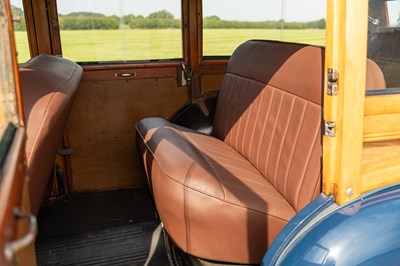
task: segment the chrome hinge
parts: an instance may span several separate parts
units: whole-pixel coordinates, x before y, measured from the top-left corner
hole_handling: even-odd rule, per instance
[[[324,124],[324,135],[330,137],[336,137],[336,122],[329,121],[325,121]]]
[[[328,68],[328,83],[327,94],[331,96],[333,96],[337,95],[338,89],[338,83],[337,85],[338,77],[338,70],[334,69]]]

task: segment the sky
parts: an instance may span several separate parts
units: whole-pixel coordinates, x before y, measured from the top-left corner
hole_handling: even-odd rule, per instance
[[[326,14],[326,0],[308,0],[306,1],[292,0],[203,0],[203,12],[204,16],[216,15],[222,19],[227,20],[255,21],[276,20],[281,19],[283,14],[286,21],[310,21],[325,18]],[[66,14],[79,11],[86,11],[100,13],[107,15],[116,15],[120,16],[132,13],[135,15],[141,15],[146,16],[150,13],[165,9],[172,13],[177,18],[181,18],[181,13],[180,6],[181,0],[57,0],[58,12],[62,14]],[[10,0],[13,5],[21,7],[22,0]],[[282,6],[286,6],[283,13]]]

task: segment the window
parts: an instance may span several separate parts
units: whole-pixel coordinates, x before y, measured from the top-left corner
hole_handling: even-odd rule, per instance
[[[400,1],[387,1],[386,3],[387,7],[388,21],[389,27],[399,27],[400,25]]]
[[[392,1],[371,0],[369,3],[368,34],[368,57],[376,63],[380,68],[385,78],[386,88],[400,88],[400,80],[398,76],[400,69],[400,29],[399,25],[400,19],[400,0]]]
[[[117,1],[103,0],[92,0],[88,1],[74,0],[57,0],[63,56],[78,62],[95,62],[145,60],[176,59],[183,57],[182,47],[181,12],[181,1],[177,0],[168,1],[158,0],[121,0]]]
[[[291,0],[276,0],[272,1],[254,0],[221,0],[217,1],[209,0],[203,0],[203,56],[214,56],[231,55],[234,49],[240,44],[249,39],[261,39],[276,40],[321,45],[325,45],[325,29],[326,1],[316,0],[305,1]]]
[[[27,33],[25,20],[24,11],[23,7],[22,0],[10,0],[12,15],[14,23],[13,23],[15,34],[16,47],[18,55],[18,62],[21,63],[25,62],[30,59],[30,53]]]

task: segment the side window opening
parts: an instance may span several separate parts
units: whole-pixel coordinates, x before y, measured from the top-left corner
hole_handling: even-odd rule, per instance
[[[65,57],[78,62],[123,62],[179,59],[183,58],[182,39],[181,4],[179,0],[167,1],[156,0],[150,1],[138,0],[130,1],[126,0],[112,1],[105,0],[91,1],[67,0],[57,0],[62,50]]]
[[[368,45],[368,57],[378,65],[384,76],[387,88],[400,88],[400,82],[398,75],[400,68],[400,0],[382,1],[373,0],[369,2]]]
[[[24,13],[24,10],[22,0],[10,0],[12,16],[13,21],[14,33],[16,43],[17,55],[18,63],[23,63],[30,59],[30,51],[28,42],[28,38]]]
[[[230,56],[237,46],[247,40],[252,39],[263,39],[302,43],[317,45],[325,45],[325,33],[326,1],[312,0],[308,1],[284,0],[267,1],[257,0],[239,1],[241,0],[223,0],[217,1],[207,0],[203,0],[203,56]]]

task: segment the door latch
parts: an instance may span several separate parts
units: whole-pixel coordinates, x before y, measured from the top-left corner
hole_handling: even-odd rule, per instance
[[[192,82],[193,71],[190,67],[186,67],[183,61],[181,63],[181,67],[178,67],[177,70],[177,85],[180,86],[190,86]]]

